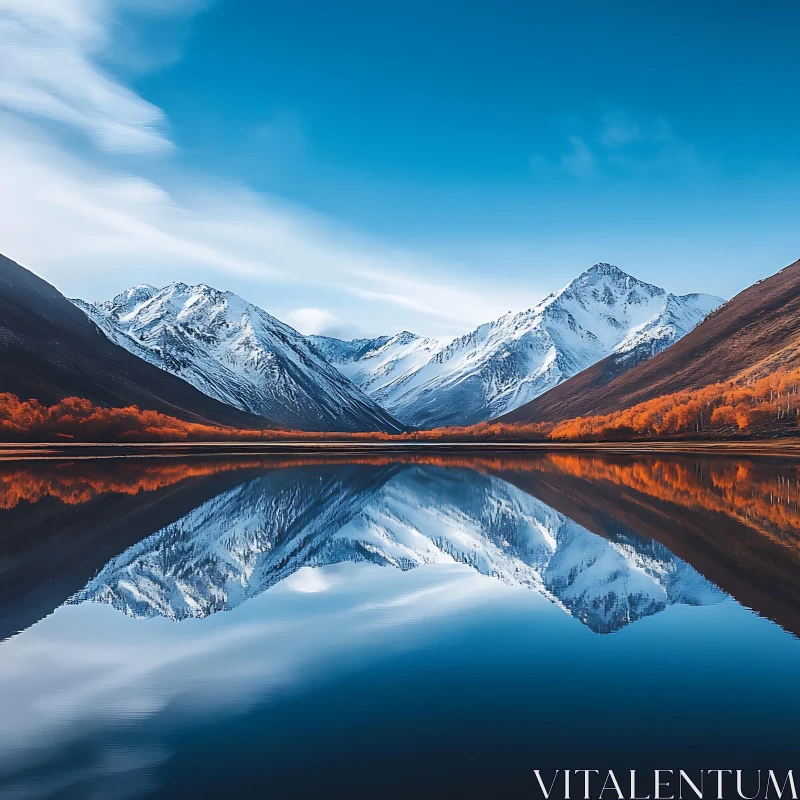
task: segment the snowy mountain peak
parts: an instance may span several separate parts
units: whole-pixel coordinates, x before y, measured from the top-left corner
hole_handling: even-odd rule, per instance
[[[613,265],[599,262],[587,270],[567,285],[554,299],[563,296],[573,297],[581,296],[586,300],[592,299],[607,305],[611,305],[620,300],[627,303],[640,304],[649,298],[666,296],[667,292],[663,289],[635,278]]]
[[[640,280],[607,263],[597,263],[564,287],[524,312],[510,312],[449,342],[425,339],[405,331],[384,341],[375,349],[339,349],[334,362],[340,370],[401,421],[420,428],[473,424],[509,412],[612,353],[624,353],[626,368],[661,351],[694,328],[712,310],[722,302],[720,298],[697,294],[680,297]]]
[[[149,284],[138,284],[125,290],[114,297],[113,302],[118,303],[127,302],[134,299],[148,299],[158,292],[157,287]]]
[[[631,279],[636,280],[616,266],[605,262],[598,262],[585,271],[584,276],[604,275],[613,277],[620,280]]]
[[[444,340],[423,337],[408,331],[403,331],[392,336],[385,336],[370,340],[355,340],[348,342],[326,337],[309,337],[313,344],[346,376],[382,406],[404,384],[410,380],[416,371],[431,361],[440,351],[444,345]]]
[[[207,394],[230,405],[264,416],[281,427],[329,431],[385,430],[398,431],[402,426],[338,371],[297,331],[231,292],[220,291],[203,283],[191,286],[179,281],[160,289],[135,287],[102,304],[72,301],[88,315],[111,340],[157,366],[180,377]]]
[[[157,287],[147,284],[138,284],[118,294],[110,301],[99,304],[118,314],[126,314],[141,306],[150,300],[158,291]]]
[[[318,352],[332,364],[338,365],[349,363],[358,359],[370,352],[381,347],[392,337],[384,336],[371,339],[367,338],[355,339],[347,341],[332,337],[317,335],[310,335],[306,339]]]
[[[422,337],[419,336],[406,330],[405,330],[391,337],[391,342],[399,344],[408,344],[415,341],[420,340]]]

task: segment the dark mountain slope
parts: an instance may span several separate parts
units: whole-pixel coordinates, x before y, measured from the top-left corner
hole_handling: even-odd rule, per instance
[[[800,366],[800,260],[772,276],[748,288],[709,316],[691,332],[660,354],[620,374],[621,365],[613,356],[602,360],[527,404],[499,418],[503,422],[555,422],[574,417],[609,413],[676,391],[691,389],[745,375],[760,377],[779,368],[795,368]]]
[[[110,341],[87,316],[49,284],[13,261],[0,254],[0,391],[50,404],[69,396],[78,396],[107,407],[121,407],[133,404],[186,420],[251,428],[273,427],[268,420],[228,406],[207,396],[184,381],[146,362]]]

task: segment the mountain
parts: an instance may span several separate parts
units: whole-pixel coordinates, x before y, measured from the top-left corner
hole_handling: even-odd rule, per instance
[[[370,339],[370,338],[357,339],[346,341],[331,337],[315,335],[305,337],[326,359],[330,364],[344,365],[357,360],[368,353],[386,344],[393,337],[385,336]]]
[[[414,373],[426,365],[443,346],[443,341],[422,337],[407,331],[392,336],[384,336],[373,339],[363,339],[346,342],[322,336],[309,337],[315,347],[319,348],[341,372],[384,407],[388,408],[402,391],[402,386]]]
[[[250,428],[263,428],[270,425],[269,421],[241,411],[212,399],[182,380],[153,366],[109,341],[97,326],[52,286],[10,259],[0,255],[0,391],[51,404],[70,396],[78,396],[103,406],[122,407],[133,404],[186,420]]]
[[[231,406],[275,420],[283,428],[325,431],[401,431],[402,426],[320,355],[297,331],[231,292],[222,292],[203,284],[192,286],[177,282],[160,289],[146,285],[134,286],[109,301],[91,304],[81,300],[73,301],[117,344],[150,363],[187,381],[205,394]]]
[[[71,602],[105,602],[138,619],[160,615],[175,620],[208,615],[236,607],[305,567],[321,567],[346,561],[370,563],[405,570],[432,563],[462,563],[505,584],[533,589],[598,633],[609,633],[676,603],[699,605],[720,602],[725,595],[663,546],[622,529],[611,540],[596,535],[506,481],[466,469],[390,464],[378,469],[367,464],[277,470],[222,493],[110,561]]]
[[[796,368],[800,366],[800,260],[772,276],[749,287],[713,313],[691,332],[663,353],[610,380],[606,380],[610,366],[608,360],[602,361],[531,402],[502,417],[502,421],[515,422],[559,421],[571,417],[610,413],[669,393],[700,388],[707,385],[736,378],[763,377],[780,368]]]
[[[314,342],[344,374],[402,422],[419,428],[471,424],[494,418],[519,407],[610,355],[608,369],[620,373],[661,352],[692,330],[722,299],[700,294],[677,296],[634,278],[610,264],[597,264],[566,286],[527,311],[510,313],[450,342],[427,339],[405,332],[390,338],[349,342],[314,337]]]

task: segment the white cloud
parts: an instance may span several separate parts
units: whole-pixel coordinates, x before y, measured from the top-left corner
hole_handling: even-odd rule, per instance
[[[136,174],[91,165],[67,153],[35,129],[0,115],[0,150],[4,155],[4,172],[0,195],[0,251],[32,268],[69,294],[100,300],[135,282],[166,283],[173,279],[208,282],[235,291],[275,312],[275,306],[286,307],[278,291],[294,285],[302,295],[327,298],[326,304],[339,304],[357,297],[368,301],[352,312],[353,323],[373,315],[372,334],[411,327],[442,334],[462,331],[512,307],[516,298],[503,299],[476,285],[459,287],[442,264],[371,241],[322,217],[239,187],[183,176],[173,188]],[[445,278],[436,284],[419,276],[433,273]],[[356,335],[360,330],[342,325],[337,331]],[[251,294],[266,295],[267,303]],[[386,308],[399,310],[393,317]]]
[[[694,145],[678,136],[667,122],[660,118],[639,121],[628,115],[616,114],[604,117],[600,140],[609,151],[606,156],[607,163],[636,177],[648,178],[657,173],[688,177],[704,173],[707,168],[702,164]]]
[[[459,333],[516,305],[518,292],[504,296],[490,280],[467,282],[452,266],[363,237],[326,217],[197,172],[180,172],[168,161],[151,157],[172,149],[164,114],[98,66],[98,58],[114,45],[111,34],[119,12],[132,8],[160,14],[200,7],[196,0],[136,3],[125,0],[0,0],[0,150],[3,160],[3,180],[0,186],[0,252],[28,266],[69,294],[97,300],[134,282],[165,283],[172,279],[203,280],[234,291],[274,311],[275,307],[308,309],[349,303],[364,333],[389,333],[406,327],[433,334]],[[77,132],[98,149],[75,145]]]
[[[0,107],[64,124],[85,134],[99,147],[112,151],[150,151],[167,149],[172,145],[164,132],[165,121],[163,112],[104,73],[92,58],[108,46],[107,31],[113,4],[101,0],[0,0]]]
[[[320,335],[344,338],[348,337],[349,326],[338,317],[325,309],[310,307],[293,309],[286,316],[285,321],[297,330],[306,335]]]
[[[530,167],[537,172],[542,174],[561,175],[565,173],[577,178],[586,178],[594,174],[596,169],[596,157],[582,136],[572,135],[568,139],[569,149],[555,160],[549,159],[539,153],[532,155],[529,160]]]

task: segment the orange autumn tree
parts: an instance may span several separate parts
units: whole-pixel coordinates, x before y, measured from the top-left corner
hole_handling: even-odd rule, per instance
[[[240,431],[224,427],[188,422],[153,411],[142,410],[135,406],[120,408],[106,408],[98,406],[88,400],[71,396],[49,406],[34,399],[23,401],[13,394],[0,394],[0,439],[6,441],[51,441],[55,439],[82,441],[177,441],[195,439],[227,439],[234,433],[240,438],[260,438],[262,431]]]
[[[69,397],[49,407],[36,400],[21,400],[13,394],[0,394],[0,441],[35,442],[61,441],[94,442],[235,441],[279,441],[283,440],[324,441],[447,441],[495,439],[500,435],[511,438],[526,435],[542,439],[551,426],[499,426],[486,423],[470,427],[457,427],[395,435],[375,431],[354,433],[338,432],[314,432],[291,430],[250,430],[188,422],[153,411],[143,410],[135,406],[120,408],[103,408],[85,399]]]
[[[0,394],[0,440],[5,441],[153,442],[164,441],[266,441],[272,440],[429,442],[592,441],[683,437],[687,436],[768,435],[797,431],[800,402],[800,369],[779,371],[761,378],[748,377],[664,395],[610,414],[572,418],[556,424],[547,422],[519,424],[485,422],[470,426],[456,426],[394,435],[378,432],[349,433],[335,432],[326,433],[289,430],[250,430],[188,422],[133,406],[122,408],[103,408],[81,398],[67,398],[51,406],[32,400],[23,401],[11,394]]]
[[[314,432],[284,429],[253,430],[184,421],[161,413],[132,406],[120,408],[108,408],[99,406],[86,399],[69,397],[49,406],[34,400],[21,400],[13,394],[0,393],[0,441],[13,442],[50,442],[55,441],[100,442],[259,441],[305,440],[312,441],[371,441],[388,439],[390,435],[380,432],[347,433],[333,432]]]
[[[716,383],[694,390],[687,390],[658,397],[611,414],[574,418],[554,425],[548,437],[554,440],[592,440],[630,438],[648,438],[720,433],[727,434],[735,433],[766,434],[797,428],[800,399],[800,370],[778,372],[762,378]]]

